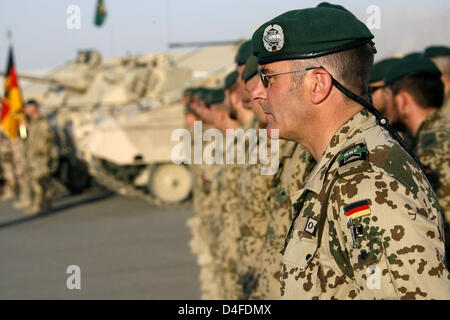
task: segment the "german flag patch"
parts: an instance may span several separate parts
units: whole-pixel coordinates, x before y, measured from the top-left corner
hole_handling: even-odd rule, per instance
[[[371,211],[368,200],[363,200],[351,204],[344,207],[344,212],[347,218],[350,218],[355,219],[363,216],[370,215]]]

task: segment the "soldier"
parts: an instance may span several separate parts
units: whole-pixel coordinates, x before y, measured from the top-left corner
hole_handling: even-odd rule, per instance
[[[398,135],[372,106],[362,98],[367,94],[367,82],[372,65],[374,51],[373,36],[364,24],[344,10],[323,7],[289,11],[265,23],[255,31],[252,38],[253,52],[259,59],[261,81],[251,93],[261,104],[268,120],[268,134],[278,128],[280,138],[294,141],[305,146],[317,162],[304,188],[291,194],[293,221],[287,234],[285,247],[283,251],[280,285],[281,298],[288,299],[413,299],[450,298],[450,276],[444,265],[443,223],[435,194],[418,164],[397,141]]]
[[[238,245],[239,263],[237,267],[239,275],[239,283],[242,287],[239,298],[244,299],[249,299],[251,293],[255,288],[257,280],[257,272],[259,261],[259,255],[267,227],[267,209],[266,202],[273,188],[272,184],[273,174],[262,174],[261,171],[267,165],[263,165],[259,160],[254,164],[248,163],[241,166],[238,183],[239,193],[238,191],[239,210],[237,211],[240,234]],[[255,133],[256,139],[250,140],[248,148],[248,162],[253,157],[258,160],[258,151],[263,152],[260,146],[267,145],[267,153],[270,158],[272,152],[271,147],[278,149],[278,143],[273,146],[268,143],[267,138],[261,140],[258,130],[265,128],[267,122],[260,106],[250,100],[249,88],[252,88],[259,79],[257,76],[257,58],[252,55],[247,60],[242,75],[241,83],[243,84],[245,93],[240,95],[247,101],[244,106],[252,108],[255,118],[252,128]]]
[[[26,169],[26,165],[25,142],[26,137],[21,136],[11,140],[11,144],[14,166],[15,164],[15,171],[17,176],[18,198],[14,205],[16,209],[30,208],[32,199],[31,195],[30,182],[29,175]],[[26,128],[27,126],[24,115],[21,115],[23,119],[21,125]]]
[[[389,69],[401,59],[398,58],[388,58],[380,61],[374,64],[371,71],[369,78],[368,90],[374,107],[386,118],[386,104],[385,93],[384,78]]]
[[[11,139],[8,138],[4,133],[0,132],[0,151],[1,161],[3,176],[4,183],[1,197],[1,201],[8,201],[16,199],[17,177],[15,168],[13,160],[13,156],[11,144]]]
[[[441,79],[444,85],[444,89],[445,95],[443,104],[441,109],[444,114],[450,119],[450,48],[445,46],[429,46],[424,52],[424,56],[431,59],[441,71],[442,75]]]
[[[198,256],[198,263],[200,267],[200,280],[202,295],[202,299],[217,299],[221,298],[220,291],[222,287],[216,274],[215,263],[217,259],[215,247],[213,247],[215,234],[212,233],[211,223],[215,201],[214,188],[214,179],[216,167],[205,163],[192,165],[193,179],[193,204],[195,215],[194,219],[188,220],[188,225],[191,229],[193,234],[193,240],[191,244],[192,251]],[[208,128],[212,128],[214,120],[209,101],[204,102],[209,96],[210,90],[205,88],[199,88],[193,92],[193,98],[190,105],[197,116],[202,123],[202,136]],[[207,144],[203,144],[203,152]]]
[[[241,165],[236,164],[237,160],[237,152],[234,152],[234,163],[221,166],[217,174],[217,181],[219,189],[218,194],[217,208],[216,211],[220,213],[221,222],[223,230],[218,237],[220,245],[218,252],[219,258],[222,264],[222,276],[224,287],[223,299],[238,299],[241,295],[242,290],[238,283],[239,277],[237,268],[238,258],[238,242],[240,237],[240,233],[238,219],[238,212],[241,205],[238,194],[239,190],[238,182],[241,169]],[[231,117],[238,120],[240,128],[245,131],[253,125],[254,121],[254,116],[252,110],[247,108],[242,100],[241,93],[242,86],[240,78],[244,69],[246,61],[251,54],[251,43],[248,41],[242,44],[238,51],[235,59],[237,66],[236,73],[234,74],[235,80],[226,91],[226,99],[229,98]],[[229,139],[229,144],[225,146],[225,154],[229,154],[236,145],[233,140]]]
[[[446,221],[447,257],[449,258],[450,249],[448,240],[450,236],[450,135],[450,122],[440,110],[443,100],[444,91],[441,79],[441,73],[434,63],[427,58],[419,57],[415,58],[405,58],[393,66],[387,74],[385,80],[387,86],[386,91],[388,106],[388,117],[390,122],[404,127],[414,139],[413,151],[424,166],[429,180],[438,197],[438,200]]]
[[[28,100],[24,107],[24,111],[29,120],[29,132],[28,137],[25,143],[26,163],[26,167],[29,177],[32,196],[31,204],[30,208],[26,210],[26,213],[33,214],[48,212],[51,208],[51,196],[49,190],[50,185],[51,163],[52,159],[51,156],[54,143],[54,136],[48,121],[41,115],[37,101],[33,100]]]

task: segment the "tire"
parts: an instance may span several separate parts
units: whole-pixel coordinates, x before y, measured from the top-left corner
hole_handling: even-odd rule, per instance
[[[149,191],[156,197],[167,203],[177,203],[182,201],[189,197],[192,187],[192,176],[190,170],[185,165],[165,164],[155,165],[151,171],[148,186]]]

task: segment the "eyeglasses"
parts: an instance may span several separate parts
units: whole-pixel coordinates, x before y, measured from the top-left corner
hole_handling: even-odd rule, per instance
[[[266,74],[261,70],[259,70],[259,75],[262,83],[265,88],[267,88],[269,84],[269,80],[270,78],[275,76],[293,73],[300,72],[308,71],[310,70],[322,68],[323,67],[311,67],[304,69],[278,73]]]
[[[381,86],[369,86],[368,89],[368,93],[371,94],[373,94],[376,90],[386,87],[383,85]]]

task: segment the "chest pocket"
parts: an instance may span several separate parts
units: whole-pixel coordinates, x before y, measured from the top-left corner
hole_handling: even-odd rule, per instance
[[[302,270],[307,268],[310,263],[314,258],[316,254],[318,245],[317,244],[317,238],[310,239],[304,238],[300,240],[298,239],[292,238],[287,246],[282,259],[283,264],[301,269]]]

